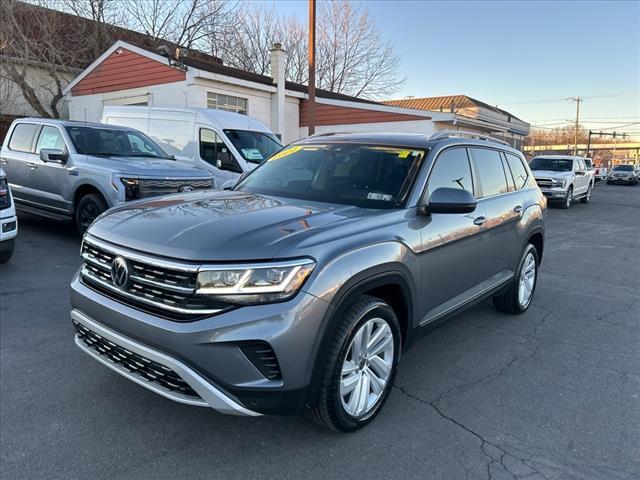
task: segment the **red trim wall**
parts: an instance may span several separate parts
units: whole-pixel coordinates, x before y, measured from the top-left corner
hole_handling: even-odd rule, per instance
[[[316,103],[316,125],[319,126],[385,122],[422,120],[430,120],[430,117],[383,111],[371,110],[364,108],[354,108]],[[308,100],[301,100],[299,113],[300,117],[300,127],[309,126],[309,104]]]
[[[77,96],[108,92],[146,86],[182,81],[186,79],[186,73],[182,70],[174,68],[123,48],[120,48],[111,54],[83,79],[71,89],[72,96]]]

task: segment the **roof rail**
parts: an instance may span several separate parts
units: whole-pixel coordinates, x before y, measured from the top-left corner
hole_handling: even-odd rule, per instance
[[[323,132],[321,133],[316,133],[307,137],[308,138],[312,138],[328,136],[344,134],[352,133],[350,132]]]
[[[512,146],[507,142],[487,135],[483,135],[478,133],[466,131],[452,130],[445,130],[441,131],[435,132],[428,137],[429,140],[438,140],[448,138],[465,138],[476,139],[493,142],[501,144],[508,146]]]

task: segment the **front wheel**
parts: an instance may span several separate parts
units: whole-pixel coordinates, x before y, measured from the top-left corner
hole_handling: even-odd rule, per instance
[[[107,209],[107,204],[101,195],[96,193],[88,194],[81,198],[76,208],[76,226],[79,233],[83,235],[95,219]]]
[[[14,247],[15,243],[13,238],[9,240],[6,240],[4,245],[0,245],[0,264],[8,262],[12,256],[14,252]]]
[[[570,186],[560,206],[564,209],[569,209],[571,206],[573,198],[573,187]]]
[[[380,411],[390,392],[400,354],[401,345],[400,330],[397,318],[392,308],[385,301],[366,295],[361,297],[344,313],[329,345],[328,356],[322,376],[320,389],[317,397],[307,414],[312,420],[326,428],[333,430],[347,432],[356,430],[368,424]]]
[[[508,289],[502,294],[493,297],[494,306],[499,310],[507,313],[516,314],[520,314],[526,311],[531,304],[537,283],[537,274],[539,262],[539,258],[538,253],[534,245],[528,244],[524,251],[514,278]]]

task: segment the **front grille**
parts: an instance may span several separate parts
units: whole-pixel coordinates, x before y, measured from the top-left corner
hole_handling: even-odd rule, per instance
[[[208,298],[195,295],[197,276],[197,267],[180,264],[171,264],[174,268],[167,267],[163,261],[145,261],[139,256],[132,253],[117,250],[115,247],[107,246],[85,239],[82,248],[82,257],[83,261],[82,278],[85,283],[104,294],[121,302],[142,310],[177,320],[187,320],[218,312],[230,306]],[[123,286],[115,286],[111,273],[113,261],[117,257],[122,258],[127,266],[128,279]]]
[[[550,188],[552,184],[552,180],[550,179],[536,179],[536,181],[539,187],[544,188]]]
[[[126,370],[139,376],[149,382],[153,382],[158,384],[164,388],[173,392],[177,392],[190,397],[201,398],[179,375],[169,368],[130,351],[114,343],[85,327],[85,326],[74,320],[73,322],[77,335],[85,345],[93,350],[113,363],[123,366]]]
[[[254,341],[256,342],[243,343],[240,347],[244,354],[252,363],[267,379],[274,380],[282,378],[278,361],[274,351],[268,343],[261,341]]]
[[[140,179],[139,184],[139,194],[141,198],[146,197],[160,195],[177,193],[186,187],[187,191],[206,190],[213,188],[213,182],[209,179],[190,179],[168,180],[144,179]]]

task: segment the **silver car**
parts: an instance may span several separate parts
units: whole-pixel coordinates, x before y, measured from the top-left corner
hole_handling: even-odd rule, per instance
[[[127,201],[157,195],[213,188],[213,179],[210,173],[171,158],[152,140],[137,130],[129,128],[42,118],[25,118],[14,121],[6,136],[0,152],[0,162],[12,189],[17,209],[60,220],[74,220],[80,232],[84,232],[97,216],[109,208]]]
[[[82,267],[71,283],[71,318],[76,331],[75,343],[93,358],[131,380],[170,399],[238,415],[305,412],[311,419],[334,430],[351,431],[366,425],[379,413],[390,391],[401,355],[421,333],[473,304],[490,297],[498,309],[517,315],[531,306],[544,247],[546,201],[521,153],[498,141],[442,131],[431,138],[412,134],[356,134],[313,137],[293,144],[271,157],[228,191],[192,193],[127,204],[108,211],[89,228],[82,246]]]

